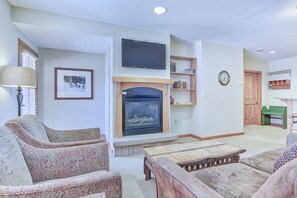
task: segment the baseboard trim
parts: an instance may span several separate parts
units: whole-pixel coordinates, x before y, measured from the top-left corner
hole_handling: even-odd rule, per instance
[[[178,138],[191,137],[196,139],[201,140],[201,137],[198,136],[193,134],[181,134],[183,135],[178,135]]]
[[[272,123],[271,122],[270,126],[278,127],[282,127],[282,124]],[[265,126],[266,126],[266,125],[265,124]]]
[[[200,140],[216,139],[221,138],[230,137],[235,136],[244,135],[244,132],[236,132],[238,133],[222,134],[223,135],[207,136],[203,137],[192,134],[186,134],[178,135],[179,138],[190,137]]]

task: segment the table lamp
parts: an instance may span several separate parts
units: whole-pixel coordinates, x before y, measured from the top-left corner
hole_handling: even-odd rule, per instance
[[[29,68],[17,66],[5,66],[2,68],[2,72],[0,78],[0,86],[7,87],[17,87],[17,97],[16,95],[18,106],[18,116],[22,115],[21,114],[21,108],[23,97],[22,93],[22,88],[35,88],[36,84],[36,79],[35,70]]]

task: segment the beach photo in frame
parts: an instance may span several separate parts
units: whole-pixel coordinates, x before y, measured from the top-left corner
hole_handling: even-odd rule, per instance
[[[93,70],[87,69],[65,68],[55,67],[55,99],[58,100],[74,100],[93,99]]]

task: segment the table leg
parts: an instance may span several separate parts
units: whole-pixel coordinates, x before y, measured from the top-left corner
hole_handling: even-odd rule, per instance
[[[145,179],[146,181],[151,179],[151,171],[148,167],[147,164],[147,160],[145,156],[144,161],[144,169]]]

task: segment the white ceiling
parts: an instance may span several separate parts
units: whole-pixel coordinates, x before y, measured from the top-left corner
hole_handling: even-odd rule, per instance
[[[295,56],[297,56],[297,2],[293,0],[177,0],[175,1],[165,0],[63,0],[8,0],[12,5],[65,15],[117,24],[155,31],[169,33],[181,39],[191,42],[202,40],[245,48],[250,52],[266,60],[275,60]],[[168,10],[166,14],[159,16],[154,14],[153,10],[155,6],[165,6]],[[255,48],[263,48],[264,52],[256,52]],[[268,51],[276,50],[277,54],[269,54]]]

